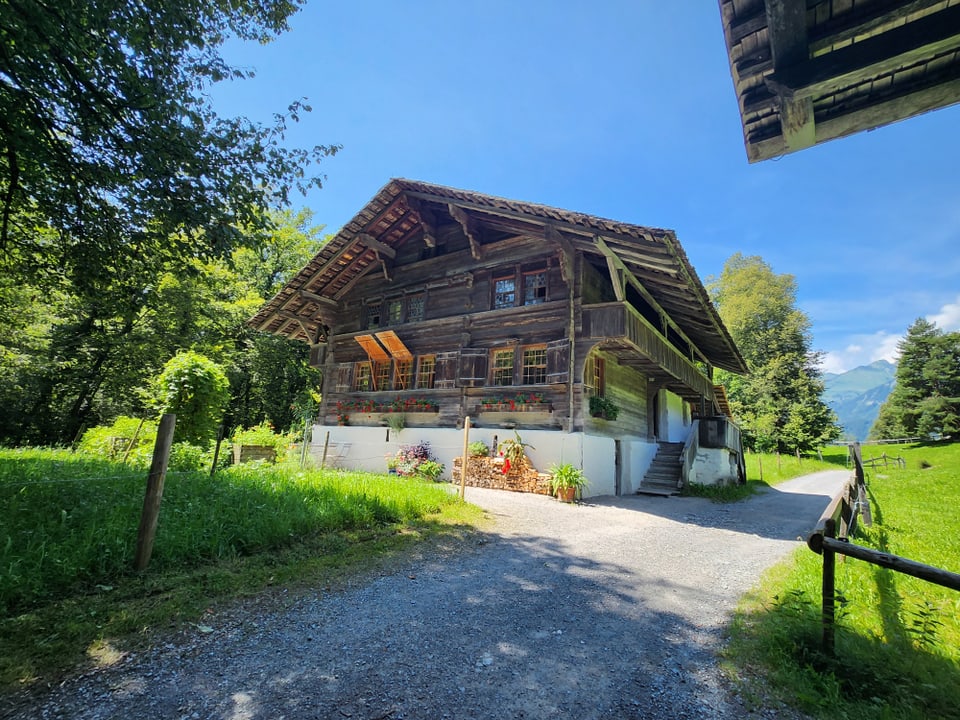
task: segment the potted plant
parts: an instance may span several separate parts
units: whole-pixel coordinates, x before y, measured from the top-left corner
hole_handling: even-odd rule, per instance
[[[515,439],[509,439],[505,440],[499,444],[499,454],[504,457],[503,474],[508,473],[512,467],[519,467],[522,463],[525,456],[527,447],[533,448],[533,446],[523,442],[518,432],[514,431]]]
[[[599,418],[612,421],[617,419],[620,409],[621,408],[606,397],[593,395],[589,398],[589,412],[592,417]]]
[[[573,502],[578,492],[588,485],[588,481],[582,470],[569,463],[555,465],[550,470],[551,475],[550,484],[551,490],[558,499],[564,502]]]
[[[490,450],[486,443],[482,441],[473,441],[468,444],[468,455],[471,457],[488,457],[490,453]]]

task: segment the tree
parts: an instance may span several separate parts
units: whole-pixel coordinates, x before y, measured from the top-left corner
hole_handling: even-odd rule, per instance
[[[900,357],[898,362],[894,389],[881,407],[878,417],[870,431],[870,438],[887,439],[936,434],[954,435],[960,432],[960,333],[945,333],[933,323],[919,317],[910,327],[898,346]]]
[[[777,275],[759,256],[745,257],[738,253],[728,260],[719,278],[710,284],[711,295],[725,324],[747,363],[749,373],[746,377],[718,371],[718,380],[726,384],[735,416],[741,424],[746,446],[759,451],[808,451],[840,435],[835,417],[822,400],[823,384],[819,368],[820,354],[811,350],[810,322],[808,317],[796,308],[796,282],[792,275]]]
[[[128,298],[142,289],[141,265],[185,264],[193,258],[226,257],[237,245],[269,228],[267,208],[286,206],[291,190],[320,186],[321,176],[307,174],[308,167],[338,148],[323,144],[310,149],[288,149],[283,146],[285,126],[310,108],[297,101],[269,128],[242,118],[220,119],[211,106],[207,91],[212,83],[250,75],[226,65],[218,52],[228,37],[265,42],[287,29],[287,21],[303,0],[179,1],[85,0],[55,3],[32,0],[8,0],[0,6],[0,271],[47,290],[66,278],[77,296]],[[98,322],[92,315],[81,322]]]
[[[177,417],[175,435],[178,440],[198,445],[212,439],[222,416],[222,410],[229,397],[229,381],[221,368],[209,359],[192,351],[180,352],[166,364],[156,383],[154,401],[161,414],[172,413]]]
[[[169,358],[181,350],[195,350],[222,366],[229,377],[231,395],[224,420],[230,427],[254,425],[266,419],[279,429],[299,426],[306,411],[314,405],[320,372],[308,366],[309,347],[254,331],[245,321],[321,248],[323,227],[312,227],[310,212],[275,214],[271,221],[278,230],[257,239],[221,261],[195,258],[179,265],[154,263],[149,259],[132,266],[141,288],[128,296],[91,297],[76,293],[68,279],[49,292],[0,274],[0,301],[9,311],[0,314],[0,401],[5,409],[0,415],[0,442],[12,444],[70,442],[82,426],[93,427],[121,415],[141,417],[150,412],[137,388],[147,388]]]

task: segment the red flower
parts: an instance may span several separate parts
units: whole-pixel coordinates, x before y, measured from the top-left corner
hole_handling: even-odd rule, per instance
[[[509,458],[505,458],[503,466],[503,471],[502,469],[503,474],[507,474],[511,468],[511,464]]]

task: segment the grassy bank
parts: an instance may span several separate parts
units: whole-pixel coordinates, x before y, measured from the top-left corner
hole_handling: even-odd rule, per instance
[[[347,472],[305,472],[281,466],[246,465],[222,471],[212,478],[207,473],[171,473],[167,475],[152,561],[146,573],[134,573],[131,568],[145,485],[145,472],[124,469],[121,465],[49,450],[0,450],[0,684],[4,687],[55,674],[104,647],[134,643],[155,629],[197,620],[215,601],[259,593],[273,584],[331,585],[342,575],[364,571],[386,562],[418,541],[454,538],[479,520],[479,511],[458,501],[447,487],[412,479]]]
[[[820,652],[820,608],[821,559],[804,546],[786,563],[773,569],[737,612],[727,659],[731,674],[746,680],[747,695],[755,691],[759,699],[774,692],[783,700],[815,716],[825,718],[960,718],[960,593],[853,559],[837,564],[836,587],[841,599],[834,657]],[[960,444],[941,446],[913,446],[886,452],[904,455],[907,469],[883,468],[866,473],[875,526],[864,529],[853,542],[956,572],[960,569]],[[883,450],[865,447],[864,458],[879,456]]]

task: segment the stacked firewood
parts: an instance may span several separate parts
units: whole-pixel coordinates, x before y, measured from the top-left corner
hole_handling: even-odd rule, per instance
[[[466,486],[550,495],[550,474],[538,472],[525,456],[521,462],[511,464],[505,473],[504,457],[473,457],[469,458]],[[452,483],[459,485],[461,480],[462,457],[458,457],[453,460]]]

